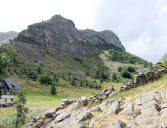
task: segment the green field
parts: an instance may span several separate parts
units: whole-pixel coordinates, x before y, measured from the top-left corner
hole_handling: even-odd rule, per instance
[[[74,87],[70,86],[60,87],[56,87],[57,91],[57,95],[55,96],[50,95],[50,86],[46,86],[42,85],[37,81],[33,81],[28,79],[22,79],[17,76],[11,76],[7,79],[13,80],[17,80],[21,85],[25,94],[27,99],[27,104],[25,105],[29,108],[29,112],[27,116],[27,122],[29,122],[33,117],[38,115],[42,113],[47,110],[55,108],[59,105],[61,100],[66,98],[71,99],[78,99],[82,97],[80,96],[89,96],[93,93],[96,93],[102,90],[98,90],[92,89],[85,87]],[[13,121],[15,117],[16,112],[15,107],[17,106],[11,106],[13,107],[4,108],[0,108],[0,128],[14,128]],[[16,100],[16,95],[15,98]],[[61,89],[61,93],[60,91]]]

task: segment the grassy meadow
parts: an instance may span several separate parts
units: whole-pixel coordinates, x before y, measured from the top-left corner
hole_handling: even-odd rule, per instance
[[[80,96],[90,96],[92,93],[96,93],[102,90],[98,90],[92,89],[85,87],[78,87],[66,86],[62,87],[56,86],[57,94],[58,95],[52,96],[50,93],[50,86],[41,85],[39,82],[40,81],[33,81],[27,78],[21,78],[15,75],[16,76],[11,76],[7,79],[13,80],[17,80],[21,85],[26,96],[27,100],[26,106],[29,108],[29,112],[27,116],[27,122],[29,122],[33,117],[38,115],[42,113],[47,110],[55,108],[59,105],[61,100],[64,99],[68,98],[69,99],[77,99],[82,97]],[[14,128],[13,121],[15,118],[16,111],[15,107],[17,106],[13,105],[15,106],[4,108],[0,108],[0,128]],[[14,96],[15,100],[16,100],[17,96]]]

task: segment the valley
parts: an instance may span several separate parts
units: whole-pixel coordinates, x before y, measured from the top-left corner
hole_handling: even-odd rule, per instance
[[[88,98],[101,92],[106,89],[110,92],[119,92],[123,85],[127,84],[139,74],[140,74],[154,70],[154,65],[151,63],[131,53],[127,52],[116,34],[111,31],[107,30],[97,32],[89,29],[83,30],[78,30],[72,21],[59,15],[55,15],[51,19],[37,23],[28,26],[28,28],[20,32],[16,37],[2,41],[0,51],[0,62],[2,66],[0,66],[0,76],[1,80],[7,79],[12,80],[16,80],[21,86],[23,92],[28,102],[24,105],[29,109],[26,122],[19,127],[26,127],[25,124],[28,124],[31,120],[45,112],[57,108],[62,103],[61,101],[65,99],[80,101],[84,95],[87,99]],[[142,83],[145,85],[126,90],[104,100],[104,101],[114,99],[125,98],[135,96],[141,93],[155,90],[166,89],[166,73],[161,78],[149,83]],[[5,128],[14,128],[15,126],[13,123],[15,119],[17,103],[12,106],[5,108],[0,108],[0,127]],[[123,118],[122,115],[113,115],[112,119],[103,119],[109,121],[116,119]],[[101,100],[92,104],[87,104],[86,109],[103,102]],[[95,121],[105,117],[100,112]],[[86,127],[91,122],[85,120],[83,123]],[[95,127],[103,127],[103,120]],[[14,101],[17,101],[17,96],[14,96]],[[29,126],[28,128],[37,128]],[[44,123],[42,118],[40,121]],[[40,123],[41,127],[44,124]],[[53,88],[55,89],[53,94]],[[74,128],[73,126],[68,128]]]

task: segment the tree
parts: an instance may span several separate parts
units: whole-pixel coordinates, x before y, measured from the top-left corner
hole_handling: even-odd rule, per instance
[[[127,69],[128,72],[136,72],[134,67],[128,66]]]
[[[0,56],[0,75],[2,75],[1,78],[3,78],[5,73],[6,67],[10,64],[10,60],[9,56],[5,53],[1,53]]]
[[[121,72],[121,76],[124,78],[126,78],[131,79],[132,77],[130,73],[125,69],[124,68]]]
[[[16,119],[14,123],[15,123],[15,127],[18,128],[20,128],[20,124],[21,125],[25,124],[26,118],[26,114],[28,113],[28,109],[29,108],[25,107],[26,101],[27,101],[25,96],[23,92],[19,92],[18,94],[18,98],[16,104],[16,108],[17,112],[16,115]]]
[[[123,67],[118,66],[120,67],[117,68],[118,72],[121,72],[122,68]]]
[[[52,84],[52,81],[49,75],[47,74],[43,74],[41,75],[39,80],[41,84]]]
[[[2,94],[2,87],[0,85],[0,97]]]
[[[52,84],[51,87],[51,95],[56,95],[56,89],[54,84]]]
[[[116,73],[113,73],[112,76],[112,81],[116,81],[117,79]]]
[[[112,92],[115,91],[115,88],[112,86],[111,90]]]
[[[36,70],[39,75],[42,71],[41,67],[39,65],[36,69]]]
[[[71,85],[74,86],[76,86],[76,81],[74,80],[76,80],[73,76],[71,80]]]

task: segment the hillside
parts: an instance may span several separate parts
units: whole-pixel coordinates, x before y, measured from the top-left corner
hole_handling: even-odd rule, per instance
[[[44,66],[45,68],[52,69],[52,71],[58,74],[66,74],[70,73],[85,76],[86,74],[95,75],[97,70],[102,69],[109,73],[115,72],[117,70],[118,66],[112,68],[111,69],[112,65],[106,65],[105,57],[105,51],[110,51],[110,57],[108,60],[116,65],[120,62],[119,66],[123,66],[125,64],[129,64],[136,67],[139,67],[139,70],[145,68],[149,67],[149,63],[146,61],[136,56],[131,55],[131,54],[126,52],[124,47],[119,39],[116,34],[108,30],[97,32],[93,30],[78,30],[75,25],[72,21],[63,17],[59,15],[55,15],[49,20],[34,24],[30,25],[27,29],[20,32],[17,38],[15,38],[12,44],[18,53],[23,56],[25,60],[26,60],[32,64],[39,64]],[[119,53],[119,60],[112,58],[117,58],[117,56],[113,57],[115,55]],[[124,53],[126,54],[126,58],[124,58]],[[111,52],[112,48],[115,52]],[[107,70],[112,69],[114,70]]]
[[[156,65],[152,71],[151,69],[152,75],[150,76],[146,76],[144,78],[139,75],[134,78],[134,80],[139,78],[142,83],[145,78],[148,80],[151,79],[155,82],[147,83],[147,82],[134,87],[131,89],[124,91],[119,90],[113,91],[103,90],[103,92],[93,95],[88,99],[84,97],[77,101],[69,100],[62,100],[62,103],[56,108],[48,111],[39,116],[34,118],[30,123],[25,126],[25,128],[31,128],[40,127],[51,128],[49,127],[58,128],[100,128],[154,128],[158,127],[165,128],[167,125],[166,120],[166,116],[167,92],[166,88],[167,83],[166,76],[167,70],[164,68],[156,69]],[[158,81],[157,78],[161,78]]]
[[[132,54],[127,52],[116,34],[107,30],[101,32],[97,32],[93,30],[78,30],[75,25],[71,20],[66,19],[59,15],[55,15],[49,20],[30,25],[27,29],[20,32],[16,38],[5,43],[0,49],[0,61],[2,65],[0,67],[0,75],[1,79],[17,80],[23,88],[24,93],[27,97],[27,105],[30,110],[27,116],[27,122],[31,120],[34,117],[49,109],[55,108],[63,98],[73,99],[77,99],[82,96],[91,96],[92,94],[99,93],[102,89],[115,90],[119,90],[122,84],[125,83],[134,78],[137,73],[148,71],[151,65],[145,60]],[[15,108],[16,106],[9,108],[3,108],[0,112],[0,127],[14,128],[13,121],[16,114]],[[56,91],[56,95],[51,95],[51,87],[55,85]]]

